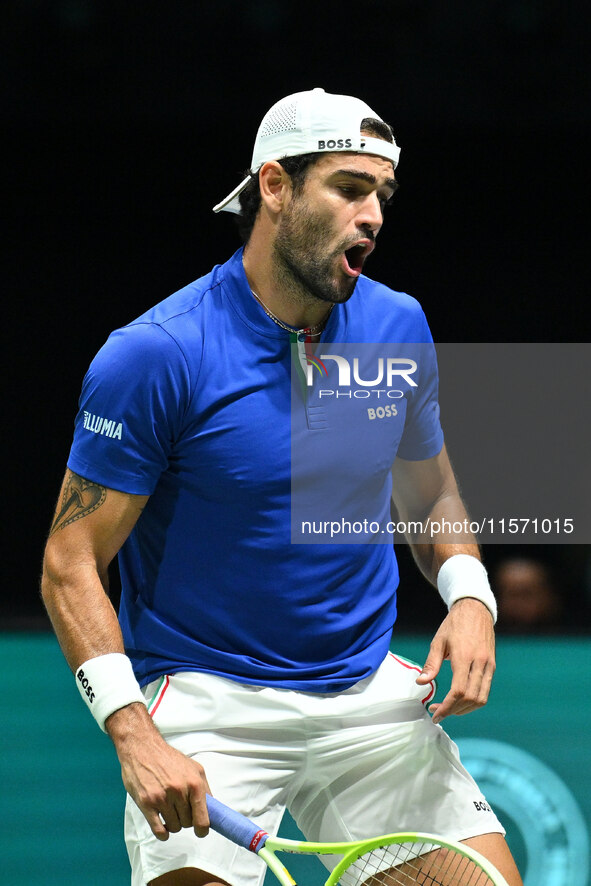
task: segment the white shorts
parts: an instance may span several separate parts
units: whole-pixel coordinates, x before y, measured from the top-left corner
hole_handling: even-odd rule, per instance
[[[150,684],[144,691],[155,723],[169,744],[202,763],[214,796],[246,815],[275,835],[286,807],[307,839],[317,841],[355,840],[398,831],[422,831],[457,840],[491,832],[505,832],[472,778],[461,765],[456,747],[440,726],[435,726],[424,707],[434,695],[433,685],[417,686],[415,681],[420,668],[390,653],[376,673],[342,693],[320,694],[248,685],[203,673],[180,673]],[[266,865],[252,853],[237,847],[212,831],[204,838],[197,838],[190,827],[170,836],[166,842],[157,841],[135,803],[128,796],[125,820],[125,836],[132,869],[132,886],[143,886],[166,872],[185,867],[199,868],[238,886],[262,886]]]

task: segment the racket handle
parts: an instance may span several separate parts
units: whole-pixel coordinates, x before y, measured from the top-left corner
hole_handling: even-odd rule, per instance
[[[257,853],[264,845],[268,836],[267,832],[243,815],[227,806],[208,794],[206,799],[211,828],[241,847]]]

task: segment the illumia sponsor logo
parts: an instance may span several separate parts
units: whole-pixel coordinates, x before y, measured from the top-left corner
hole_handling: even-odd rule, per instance
[[[338,387],[343,390],[327,389],[319,389],[319,398],[328,397],[365,399],[374,396],[378,398],[382,395],[386,398],[399,399],[404,396],[404,391],[392,388],[394,384],[402,379],[411,387],[417,387],[417,382],[411,377],[417,370],[417,362],[410,358],[389,357],[377,359],[377,366],[371,378],[361,378],[359,358],[355,357],[351,361],[341,355],[331,354],[322,354],[314,358],[309,358],[306,370],[306,382],[310,388],[314,382],[313,374],[315,369],[322,375],[328,377],[327,361],[334,361],[338,370]],[[354,389],[353,384],[360,386]]]
[[[109,419],[84,411],[83,416],[83,428],[94,433],[121,440],[122,438],[122,423]]]

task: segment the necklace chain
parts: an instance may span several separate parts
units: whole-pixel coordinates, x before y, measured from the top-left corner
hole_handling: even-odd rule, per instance
[[[281,328],[291,333],[307,334],[313,336],[320,334],[326,323],[334,305],[331,304],[327,313],[323,320],[313,327],[305,327],[300,329],[288,325],[284,323],[269,309],[255,291],[251,290],[255,298],[259,303],[268,317]]]

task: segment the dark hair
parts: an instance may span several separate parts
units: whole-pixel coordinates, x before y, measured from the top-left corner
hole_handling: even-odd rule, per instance
[[[236,216],[239,233],[244,243],[248,243],[255,222],[261,206],[261,197],[259,184],[258,171],[254,173],[247,169],[243,177],[250,176],[250,180],[248,184],[239,196],[241,211],[240,215]],[[282,158],[278,161],[291,179],[294,194],[298,193],[304,185],[308,170],[322,156],[321,152]],[[389,142],[393,144],[394,139],[392,127],[383,121],[373,118],[365,118],[361,121],[360,130]]]
[[[236,217],[240,235],[244,243],[248,242],[257,216],[261,206],[261,197],[258,172],[252,174],[249,170],[245,172],[245,176],[250,175],[250,181],[243,191],[239,195],[241,214]],[[300,190],[304,183],[309,167],[315,163],[322,154],[316,153],[308,153],[297,156],[282,158],[278,161],[290,177],[294,194]]]

